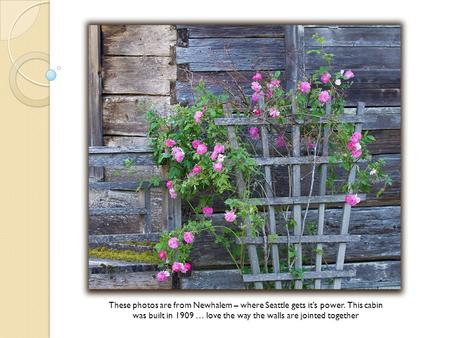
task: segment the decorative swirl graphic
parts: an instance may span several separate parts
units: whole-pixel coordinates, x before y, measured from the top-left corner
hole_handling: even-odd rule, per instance
[[[21,67],[26,63],[32,60],[40,60],[49,64],[49,55],[46,53],[34,51],[23,55],[16,59],[14,59],[11,47],[11,42],[14,30],[14,29],[21,18],[28,12],[34,8],[49,4],[49,1],[44,1],[40,2],[37,2],[23,9],[16,17],[10,28],[7,41],[8,52],[12,65],[9,78],[10,87],[15,97],[24,104],[33,107],[43,107],[49,105],[49,97],[38,99],[33,99],[28,96],[19,88],[17,80],[17,75],[19,75],[28,82],[41,87],[49,87],[49,82],[43,82],[32,79],[21,71]],[[47,70],[46,79],[50,81],[56,79],[56,73],[52,70]]]

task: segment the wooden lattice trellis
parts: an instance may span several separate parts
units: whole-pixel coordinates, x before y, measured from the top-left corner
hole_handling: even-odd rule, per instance
[[[331,104],[326,104],[326,115],[318,121],[292,120],[286,123],[292,127],[292,156],[286,157],[271,157],[269,149],[268,121],[261,118],[233,117],[230,105],[224,105],[225,118],[216,119],[214,123],[227,127],[230,144],[232,148],[237,148],[238,144],[235,127],[257,125],[261,128],[262,151],[263,156],[255,159],[257,164],[264,167],[265,194],[267,198],[250,198],[245,200],[253,205],[266,207],[268,211],[269,234],[275,236],[270,241],[273,273],[261,273],[257,250],[257,246],[267,243],[267,238],[261,237],[251,237],[251,225],[249,219],[245,220],[246,237],[240,241],[247,245],[251,269],[251,274],[243,276],[245,283],[254,283],[255,289],[263,289],[263,282],[274,282],[276,289],[282,289],[282,281],[295,281],[295,289],[303,289],[303,280],[314,280],[314,288],[321,289],[321,279],[334,279],[333,287],[338,290],[341,286],[341,279],[355,276],[355,270],[344,270],[345,255],[347,242],[360,241],[360,236],[348,234],[351,206],[345,202],[345,194],[331,195],[326,195],[327,166],[330,161],[328,154],[329,123],[332,119],[327,116],[331,114]],[[296,270],[303,270],[304,266],[302,259],[302,248],[304,244],[316,244],[315,257],[315,267],[304,272],[300,276],[292,273],[280,273],[279,245],[293,244],[296,252],[294,266]],[[300,150],[301,139],[300,125],[315,122],[323,129],[323,138],[321,156],[302,156]],[[292,165],[292,197],[277,197],[273,195],[272,166]],[[301,165],[316,165],[320,167],[319,195],[301,196]],[[343,216],[339,235],[330,235],[324,234],[325,213],[325,206],[331,203],[344,203],[343,210]],[[278,236],[276,228],[275,206],[292,206],[293,210],[294,228],[293,233],[286,236]],[[304,235],[304,226],[302,226],[302,205],[318,204],[318,216],[317,235]],[[322,270],[322,247],[323,243],[338,245],[336,261],[333,270]],[[361,132],[364,118],[364,104],[359,102],[356,116],[341,116],[337,118],[338,122],[345,123],[355,123],[355,132]],[[236,180],[239,197],[244,199],[245,184],[242,174],[239,170],[236,174]],[[347,182],[351,185],[355,181],[356,165],[350,171]],[[366,196],[361,193],[360,200],[365,200]],[[332,121],[337,121],[335,116]]]
[[[266,198],[252,198],[248,200],[253,205],[266,207],[268,214],[269,233],[275,237],[271,241],[272,273],[261,273],[257,252],[257,246],[267,243],[267,238],[259,237],[251,237],[251,230],[249,219],[245,220],[246,238],[242,240],[247,245],[252,274],[244,275],[244,283],[254,283],[255,289],[263,289],[263,282],[274,282],[275,289],[282,289],[282,281],[294,281],[294,288],[299,289],[303,288],[303,280],[314,280],[314,288],[320,289],[322,285],[322,280],[332,278],[334,289],[340,289],[342,278],[355,276],[355,270],[344,270],[346,246],[348,242],[360,240],[360,236],[353,236],[348,234],[351,208],[344,200],[346,195],[326,195],[326,186],[329,158],[328,153],[329,123],[331,112],[331,102],[326,107],[326,115],[318,121],[296,120],[286,121],[292,127],[292,146],[291,157],[271,157],[269,149],[268,122],[262,118],[233,117],[230,105],[224,106],[225,118],[215,120],[216,124],[227,126],[229,139],[232,148],[236,148],[238,144],[235,128],[239,126],[257,126],[261,128],[262,158],[255,158],[257,164],[264,167],[264,181]],[[304,32],[302,26],[286,26],[285,34],[287,91],[294,89],[298,81],[305,73],[304,65],[305,53]],[[315,264],[299,276],[292,273],[280,273],[279,245],[293,244],[295,248],[295,257],[294,266],[297,271],[302,271],[304,267],[302,256],[303,244],[316,244]],[[318,124],[323,132],[323,138],[321,156],[301,156],[301,125],[313,122]],[[272,169],[274,165],[289,165],[292,169],[292,186],[291,197],[277,197],[273,195]],[[320,169],[319,194],[315,195],[301,196],[301,173],[302,165],[317,165]],[[325,206],[330,203],[344,203],[342,222],[339,235],[330,235],[324,234],[325,215]],[[275,206],[293,206],[294,231],[292,235],[284,236],[278,236],[276,227]],[[302,223],[302,205],[318,204],[318,212],[317,235],[304,235],[304,227]],[[322,248],[324,243],[338,245],[335,265],[333,270],[322,270]],[[361,132],[364,119],[364,103],[359,102],[356,115],[352,116],[343,115],[338,118],[338,122],[347,123],[355,123],[355,132]],[[236,175],[239,196],[244,199],[244,181],[241,173],[237,171]],[[349,185],[354,182],[356,174],[356,165],[350,171],[348,178]],[[297,109],[296,100],[292,99],[292,116],[296,116]],[[264,111],[264,102],[260,101],[259,105]],[[366,195],[359,195],[361,201],[365,200]]]

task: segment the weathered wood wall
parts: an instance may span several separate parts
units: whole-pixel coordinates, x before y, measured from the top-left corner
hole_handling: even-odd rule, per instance
[[[356,76],[354,84],[347,97],[347,111],[352,112],[357,101],[365,101],[368,114],[373,114],[374,122],[365,125],[365,129],[370,131],[378,140],[369,147],[375,157],[386,159],[386,171],[393,178],[393,184],[380,199],[373,193],[369,194],[367,200],[352,211],[350,233],[363,235],[362,241],[350,244],[347,250],[347,263],[360,264],[358,269],[364,269],[368,281],[351,281],[343,287],[355,287],[359,283],[375,288],[400,286],[400,217],[401,179],[400,175],[401,161],[400,151],[401,103],[400,89],[401,33],[399,26],[370,26],[366,25],[338,26],[306,25],[304,29],[305,50],[319,47],[312,37],[316,32],[325,38],[324,50],[335,55],[332,66],[335,70],[352,69]],[[239,100],[238,83],[247,95],[251,95],[250,82],[256,69],[266,74],[279,69],[283,78],[286,65],[286,56],[283,26],[271,25],[234,26],[226,25],[177,25],[178,37],[176,55],[178,70],[176,88],[177,101],[184,104],[193,101],[193,86],[204,80],[208,89],[216,93],[227,93]],[[206,271],[194,274],[192,278],[181,283],[183,288],[205,287],[205,275],[218,283],[218,288],[228,287],[224,283],[225,271],[211,272],[211,268],[219,269],[227,266],[231,268],[231,263],[225,251],[210,238],[206,236],[197,241],[194,252],[194,264]],[[341,209],[327,210],[327,227],[332,230],[339,229]],[[298,65],[308,73],[323,63],[313,54],[306,54],[305,65]],[[274,180],[280,184],[278,194],[282,195],[287,172],[281,168],[273,173]],[[213,216],[216,223],[222,223],[224,206],[220,201],[213,205],[217,214]],[[324,258],[330,263],[334,263],[335,255],[330,254]],[[308,216],[317,220],[316,211]],[[369,283],[372,277],[380,282]],[[230,287],[236,287],[232,282],[230,277]],[[302,184],[306,190],[310,184]],[[334,252],[331,247],[327,252]],[[230,269],[229,276],[234,273]]]
[[[101,91],[102,102],[103,146],[112,147],[147,146],[147,132],[146,113],[151,109],[165,115],[174,101],[174,88],[176,77],[176,69],[174,53],[177,36],[175,26],[167,25],[100,25],[101,72],[102,86]],[[89,223],[89,234],[99,235],[103,234],[143,232],[144,216],[135,215],[90,216]],[[89,195],[89,204],[91,208],[142,208],[144,204],[142,194],[128,191],[110,190],[90,190]],[[125,168],[121,166],[104,167],[104,182],[125,182],[136,181],[160,174],[160,169],[156,166]],[[162,219],[162,193],[160,188],[152,188],[151,197],[154,228],[160,228],[162,224],[156,224],[158,217]]]
[[[141,146],[147,144],[146,136],[147,128],[145,114],[152,107],[164,115],[175,102],[185,103],[192,101],[192,86],[203,79],[209,89],[217,93],[225,89],[236,94],[235,81],[243,83],[245,93],[250,94],[249,81],[255,70],[264,71],[285,70],[284,27],[273,25],[252,26],[210,25],[179,26],[159,25],[101,25],[101,56],[103,127],[103,141],[105,146]],[[367,113],[375,115],[374,122],[365,126],[377,139],[370,149],[375,156],[386,159],[386,169],[395,182],[380,199],[369,193],[367,201],[352,212],[350,233],[363,235],[363,241],[348,246],[348,262],[364,272],[363,280],[350,281],[346,287],[395,287],[400,285],[400,169],[401,165],[400,146],[401,104],[400,87],[400,27],[396,26],[305,26],[305,43],[307,48],[315,47],[311,35],[317,32],[326,38],[325,50],[337,55],[333,64],[336,69],[351,68],[356,75],[354,86],[348,95],[348,111],[352,111],[357,100],[366,102]],[[225,251],[209,237],[198,238],[193,254],[195,270],[201,270],[180,285],[187,287],[204,286],[205,276],[222,279],[224,269],[233,269]],[[114,215],[110,216],[91,216],[89,226],[89,234],[135,233],[143,230],[143,216]],[[139,208],[143,206],[142,195],[128,191],[90,190],[90,207]],[[114,182],[139,180],[160,172],[157,166],[129,170],[122,167],[105,168],[103,180]],[[162,195],[159,187],[152,190],[152,203],[156,219],[158,212],[162,213]],[[338,229],[340,209],[327,210],[327,228]],[[307,71],[319,65],[319,60],[308,55],[304,67]],[[213,206],[218,213],[213,218],[218,223],[222,222],[223,202]],[[274,178],[282,182],[284,173],[274,171]],[[217,287],[233,287],[222,283]],[[315,217],[315,211],[310,211],[310,217]],[[334,263],[331,255],[328,262]],[[377,118],[388,114],[388,118]]]

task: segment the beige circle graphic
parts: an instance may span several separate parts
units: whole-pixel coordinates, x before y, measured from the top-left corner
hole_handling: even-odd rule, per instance
[[[49,63],[49,55],[45,53],[39,52],[32,52],[24,55],[17,59],[14,63],[10,71],[10,75],[9,79],[10,87],[15,97],[22,103],[31,107],[46,107],[49,103],[49,97],[41,99],[33,99],[28,97],[22,92],[18,86],[17,81],[17,75],[21,67],[27,62],[33,60],[41,60]]]
[[[9,57],[12,63],[14,64],[17,60],[15,61],[13,57],[10,44],[12,39],[13,32],[17,24],[22,17],[28,12],[33,9],[42,5],[49,4],[49,1],[43,1],[39,2],[35,2],[21,11],[17,16],[11,26],[8,37],[7,42],[8,51]],[[41,82],[34,80],[30,78],[24,74],[18,68],[18,73],[25,79],[30,82],[36,85],[43,87],[49,87],[49,83],[47,82]]]
[[[9,38],[15,39],[26,33],[33,25],[38,17],[40,13],[40,8],[36,7],[33,8],[27,12],[16,26],[12,35],[10,35],[10,28],[17,16],[17,14],[26,8],[39,2],[35,0],[0,0],[0,40],[5,40],[5,41]]]

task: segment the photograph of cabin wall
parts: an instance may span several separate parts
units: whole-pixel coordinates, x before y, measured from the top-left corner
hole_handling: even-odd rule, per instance
[[[279,69],[284,76],[286,57],[283,25],[100,25],[102,116],[102,145],[109,147],[141,147],[147,144],[146,112],[151,108],[162,114],[168,112],[172,104],[192,102],[192,88],[202,80],[208,89],[216,93],[226,92],[237,100],[240,92],[235,83],[240,83],[245,94],[251,96],[250,79],[256,69],[266,74]],[[373,122],[365,126],[378,140],[369,147],[374,157],[386,159],[386,172],[393,178],[393,185],[378,199],[374,193],[368,195],[367,200],[352,210],[350,233],[363,235],[361,242],[349,244],[346,261],[358,271],[358,280],[351,280],[343,287],[360,288],[399,288],[400,284],[401,148],[400,130],[401,122],[401,28],[395,25],[304,25],[305,65],[298,65],[307,72],[321,64],[314,56],[306,53],[309,48],[319,48],[311,38],[316,32],[325,38],[324,49],[336,56],[331,66],[335,69],[352,69],[356,76],[354,84],[348,95],[346,113],[354,113],[356,101],[365,101],[368,113],[374,116]],[[242,288],[226,252],[207,235],[196,240],[193,255],[194,272],[191,277],[181,281],[181,288]],[[143,217],[138,215],[104,216],[90,216],[89,234],[101,235],[141,232],[144,226]],[[90,189],[89,207],[140,208],[144,203],[142,196],[132,191]],[[130,169],[119,167],[105,168],[102,180],[108,182],[122,182],[146,178],[159,172],[158,166],[135,167],[130,174]],[[153,226],[156,231],[163,228],[162,192],[160,188],[152,188]],[[335,231],[339,230],[341,209],[328,209],[326,219],[328,228]],[[223,204],[219,203],[215,206],[214,223],[223,222]],[[335,257],[325,257],[331,265]],[[389,117],[379,120],[378,114]],[[283,180],[283,173],[279,173],[279,180]],[[315,217],[312,210],[310,217]]]

